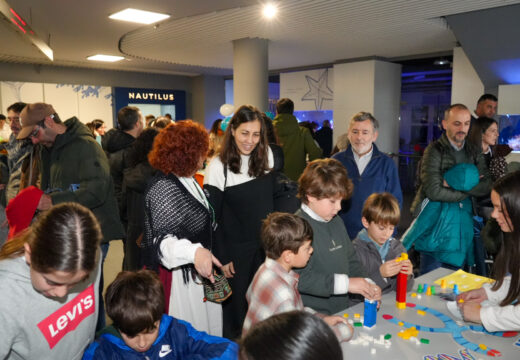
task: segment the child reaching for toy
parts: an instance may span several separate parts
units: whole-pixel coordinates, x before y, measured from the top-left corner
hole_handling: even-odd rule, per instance
[[[413,285],[413,267],[411,261],[407,259],[401,261],[396,258],[402,253],[406,253],[406,250],[402,244],[392,236],[394,232],[395,226],[399,223],[400,217],[400,211],[397,199],[391,193],[374,193],[368,197],[364,204],[362,212],[362,223],[365,229],[361,230],[353,241],[353,245],[361,262],[366,270],[370,279],[371,279],[381,288],[383,293],[389,292],[397,289],[397,275],[401,272],[406,273],[409,278],[407,282],[407,290],[411,289]]]

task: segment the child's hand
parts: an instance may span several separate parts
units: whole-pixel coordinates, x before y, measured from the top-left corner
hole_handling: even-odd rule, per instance
[[[478,288],[480,289],[477,289],[465,292],[458,295],[456,299],[459,306],[460,307],[465,303],[469,302],[472,303],[476,303],[480,304],[483,301],[488,299],[487,295],[484,289],[482,288]],[[463,299],[463,302],[459,301]]]
[[[476,323],[482,323],[480,315],[480,311],[481,307],[479,303],[471,302],[466,302],[461,304],[460,309],[462,315],[465,321],[468,321]]]
[[[328,325],[332,327],[337,324],[339,323],[343,323],[347,324],[348,322],[346,319],[340,316],[336,315],[331,315],[333,316],[325,316],[323,319]]]
[[[381,300],[381,288],[374,284],[369,282],[363,278],[349,278],[349,285],[348,292],[353,293],[360,294],[366,298],[370,300]]]
[[[408,259],[401,262],[402,265],[400,273],[401,272],[402,272],[408,275],[412,275],[413,273],[413,266],[410,260]]]
[[[347,320],[340,316],[326,316],[322,318],[333,330],[337,337],[340,342],[349,341],[352,337],[354,333],[354,328],[349,324],[348,324]]]
[[[401,262],[399,262],[399,263],[394,260],[389,260],[384,263],[380,266],[380,270],[381,276],[385,278],[390,277],[392,277],[398,274],[401,270]]]

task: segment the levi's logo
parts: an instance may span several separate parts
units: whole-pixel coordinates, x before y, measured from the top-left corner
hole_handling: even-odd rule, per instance
[[[55,312],[39,323],[38,326],[48,343],[51,349],[68,333],[72,331],[87,317],[95,312],[95,302],[94,283],[82,292]]]

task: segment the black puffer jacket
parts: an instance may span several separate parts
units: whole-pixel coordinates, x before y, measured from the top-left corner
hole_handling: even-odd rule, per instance
[[[109,160],[110,170],[111,175],[114,181],[114,188],[115,196],[117,200],[121,216],[122,221],[126,223],[125,214],[122,210],[123,208],[122,189],[123,175],[124,170],[128,167],[128,163],[127,159],[129,150],[135,139],[134,137],[121,130],[116,129],[112,129],[106,133],[102,141],[102,146]]]
[[[144,227],[144,194],[149,180],[153,177],[157,170],[151,167],[147,161],[135,165],[124,170],[122,189],[123,206],[122,211],[127,221],[126,236],[126,241],[127,247],[133,248],[125,254],[124,270],[136,270],[140,268],[142,264],[140,255],[141,251],[136,247],[136,242],[143,233]]]

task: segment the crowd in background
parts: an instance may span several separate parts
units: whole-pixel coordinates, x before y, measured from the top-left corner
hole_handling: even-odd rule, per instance
[[[318,131],[316,123],[297,123],[291,99],[279,99],[274,119],[250,105],[238,106],[229,121],[216,120],[210,130],[191,120],[174,121],[168,116],[144,116],[135,105],[117,110],[117,127],[107,131],[105,121],[96,119],[84,125],[75,117],[63,121],[50,103],[15,103],[7,108],[8,117],[0,116],[0,139],[3,143],[0,173],[2,235],[0,258],[0,320],[9,327],[9,336],[0,336],[0,359],[33,358],[41,351],[57,358],[109,358],[112,353],[182,355],[197,353],[214,358],[268,359],[276,357],[261,349],[281,334],[305,344],[306,354],[293,348],[279,359],[314,358],[329,352],[331,359],[342,358],[338,341],[349,341],[354,329],[335,314],[364,299],[379,302],[383,293],[395,291],[397,274],[406,273],[411,287],[414,276],[441,266],[489,275],[489,263],[495,260],[494,285],[461,295],[461,311],[465,319],[483,324],[489,330],[520,330],[520,312],[516,305],[520,297],[520,237],[515,226],[520,222],[519,165],[505,160],[511,149],[497,144],[496,97],[487,94],[480,98],[474,114],[462,103],[449,106],[442,122],[445,132],[425,149],[418,175],[418,188],[412,209],[416,218],[400,241],[396,229],[401,217],[403,197],[395,161],[378,149],[379,121],[369,112],[359,112],[349,120],[347,133],[339,136],[333,148],[333,131],[327,119]],[[111,240],[123,239],[124,247],[123,271],[109,287],[105,304],[101,299],[104,283],[102,268]],[[421,263],[395,260],[402,252],[419,251]],[[295,331],[311,325],[315,340]],[[104,303],[114,324],[106,328]],[[172,348],[195,338],[197,346]],[[480,303],[489,298],[493,306],[480,310]],[[318,332],[325,347],[318,352]],[[16,317],[18,311],[26,311],[23,321]],[[272,346],[278,357],[286,350]],[[94,342],[95,329],[103,334]],[[21,310],[24,302],[34,310]]]

